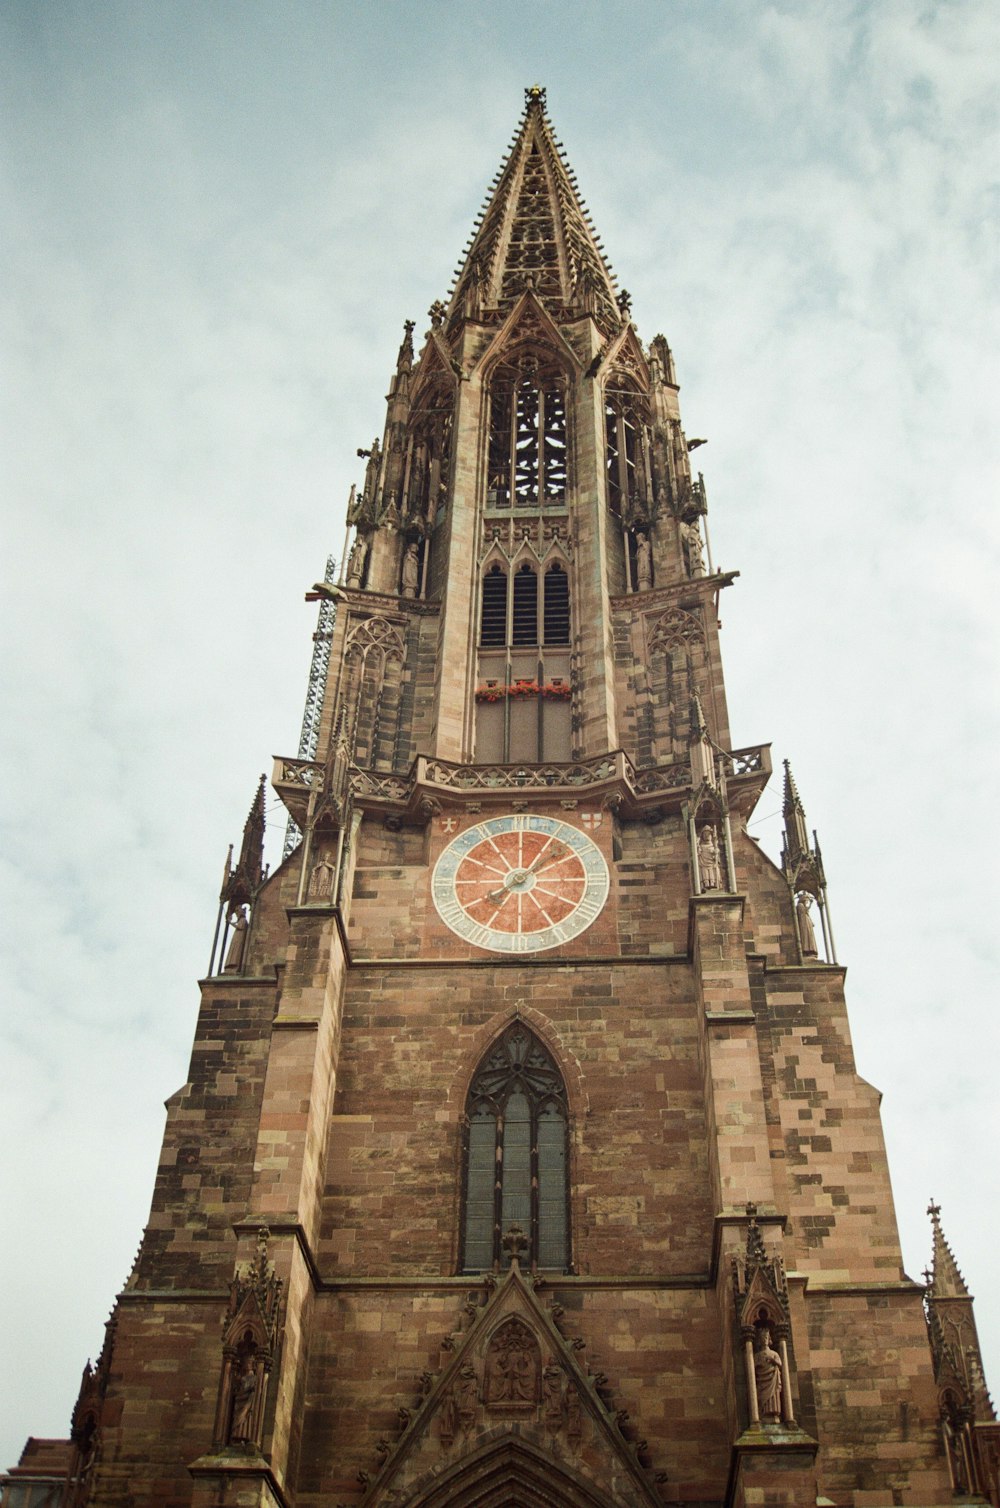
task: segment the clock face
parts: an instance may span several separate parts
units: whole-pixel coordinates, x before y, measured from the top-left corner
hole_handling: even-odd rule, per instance
[[[483,948],[508,953],[529,953],[554,947],[575,938],[597,918],[609,892],[609,872],[602,853],[586,834],[559,820],[525,813],[492,818],[468,828],[451,841],[440,855],[432,876],[432,895],[440,917],[455,934]]]

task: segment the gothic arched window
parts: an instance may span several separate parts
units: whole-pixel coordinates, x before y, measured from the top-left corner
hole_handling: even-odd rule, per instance
[[[569,1260],[568,1190],[568,1120],[565,1087],[556,1064],[536,1036],[518,1020],[492,1046],[473,1079],[466,1105],[461,1267],[464,1272],[491,1270],[495,1264],[510,1265],[502,1246],[503,1235],[512,1224],[520,1226],[529,1239],[528,1261],[537,1267],[565,1271]]]
[[[567,488],[567,422],[562,376],[553,370],[543,372],[537,358],[527,353],[498,369],[490,385],[490,407],[487,506],[491,509],[552,507],[565,505]]]

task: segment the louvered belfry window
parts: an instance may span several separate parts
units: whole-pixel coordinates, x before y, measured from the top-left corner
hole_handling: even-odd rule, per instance
[[[567,1117],[565,1086],[555,1062],[536,1036],[522,1022],[515,1022],[491,1048],[472,1081],[466,1108],[465,1172],[461,1264],[464,1272],[477,1272],[510,1265],[502,1246],[503,1235],[513,1223],[520,1226],[529,1238],[528,1262],[540,1268],[565,1271],[569,1261]]]

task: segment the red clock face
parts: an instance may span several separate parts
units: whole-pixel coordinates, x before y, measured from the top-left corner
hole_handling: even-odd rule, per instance
[[[609,885],[607,866],[595,844],[581,831],[557,820],[525,814],[491,819],[461,833],[443,852],[434,872],[433,896],[442,919],[461,936],[484,947],[505,952],[537,951],[572,939],[593,921],[605,902]]]

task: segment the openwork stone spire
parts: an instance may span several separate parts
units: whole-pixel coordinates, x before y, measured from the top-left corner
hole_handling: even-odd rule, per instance
[[[613,275],[545,111],[545,89],[535,86],[525,91],[525,109],[519,129],[491,189],[459,271],[447,313],[448,320],[471,301],[482,315],[491,310],[506,312],[526,289],[533,289],[545,303],[592,313],[600,326],[609,331],[619,328],[623,317],[617,296]]]

